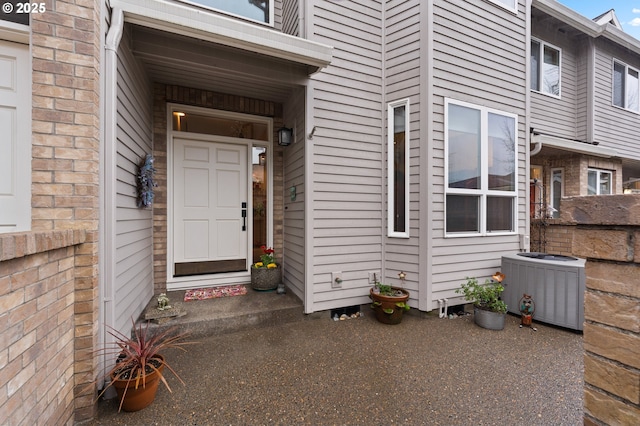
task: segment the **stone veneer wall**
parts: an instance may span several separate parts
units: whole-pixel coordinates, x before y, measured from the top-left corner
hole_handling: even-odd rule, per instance
[[[74,420],[74,377],[76,370],[74,353],[76,349],[75,329],[76,277],[80,269],[76,268],[76,251],[85,240],[86,232],[69,230],[19,233],[0,235],[0,425],[24,425],[46,424],[57,425],[72,424]]]
[[[167,273],[167,233],[168,229],[167,218],[167,110],[166,106],[167,102],[248,114],[273,118],[274,140],[277,141],[277,131],[283,124],[283,110],[281,104],[262,100],[173,85],[167,85],[156,83],[154,87],[154,119],[153,138],[157,188],[155,194],[153,209],[154,292],[156,294],[166,291]],[[273,235],[273,244],[278,262],[282,262],[284,213],[283,182],[283,148],[274,142],[273,147],[273,188],[274,192]]]
[[[585,197],[563,200],[561,219],[568,224],[573,224],[572,254],[587,259],[586,269],[587,287],[585,296],[584,357],[584,391],[585,425],[637,425],[640,418],[640,195],[620,195],[616,196]]]

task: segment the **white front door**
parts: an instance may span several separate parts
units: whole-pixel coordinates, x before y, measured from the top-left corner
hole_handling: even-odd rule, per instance
[[[196,280],[203,276],[208,276],[214,281],[218,278],[239,273],[247,274],[250,262],[248,239],[249,232],[248,201],[248,145],[204,141],[175,137],[173,143],[173,263],[172,268],[174,277],[192,277]]]

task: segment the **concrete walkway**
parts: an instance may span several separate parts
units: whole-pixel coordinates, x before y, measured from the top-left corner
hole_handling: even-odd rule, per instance
[[[363,306],[364,318],[334,322],[327,312],[302,320],[198,338],[199,344],[190,347],[188,353],[174,351],[164,354],[188,385],[184,388],[170,373],[168,378],[173,394],[161,386],[153,404],[138,413],[118,413],[116,400],[100,401],[98,418],[90,425],[477,425],[580,425],[583,418],[583,358],[582,335],[569,330],[535,324],[538,331],[519,327],[519,318],[508,316],[505,331],[489,331],[476,326],[471,315],[450,320],[431,315],[408,315],[400,325],[378,324],[367,306]]]

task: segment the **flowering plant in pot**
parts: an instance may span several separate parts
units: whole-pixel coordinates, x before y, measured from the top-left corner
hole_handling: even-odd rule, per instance
[[[375,284],[370,290],[370,297],[373,302],[371,306],[378,321],[387,324],[399,324],[402,320],[403,312],[411,310],[407,302],[410,295],[408,291],[401,287],[396,287],[381,283],[376,280]],[[404,273],[400,272],[401,280],[404,280]]]
[[[507,306],[501,298],[504,288],[501,283],[505,275],[497,271],[492,277],[492,280],[487,279],[484,284],[480,284],[476,278],[467,278],[467,282],[462,284],[460,288],[456,290],[456,293],[463,294],[466,300],[473,303],[474,307],[474,322],[482,327],[495,330],[500,330],[504,328],[504,321],[507,310]]]
[[[165,377],[165,368],[170,371],[184,386],[184,382],[160,352],[169,348],[177,348],[185,351],[184,346],[195,342],[182,341],[188,334],[177,332],[177,328],[169,328],[154,334],[149,334],[148,321],[144,327],[141,323],[137,325],[132,319],[133,327],[132,337],[128,337],[115,329],[111,329],[108,333],[115,338],[115,342],[98,351],[108,355],[117,355],[115,365],[104,375],[110,380],[97,397],[102,396],[111,386],[115,389],[120,400],[119,411],[138,411],[153,403],[159,383],[162,382],[168,390],[172,391]]]
[[[274,249],[263,245],[261,248],[264,252],[260,257],[260,261],[253,264],[251,268],[251,285],[254,290],[271,290],[276,289],[281,280],[281,272],[280,267],[275,260]]]

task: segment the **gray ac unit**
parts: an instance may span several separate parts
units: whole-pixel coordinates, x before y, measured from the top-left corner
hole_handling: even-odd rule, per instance
[[[508,306],[509,313],[520,314],[520,300],[524,294],[531,295],[535,304],[535,309],[533,320],[547,323],[576,330],[582,330],[584,319],[585,259],[568,256],[531,252],[533,253],[520,253],[503,256],[501,270],[505,275],[503,282],[505,288],[503,299]]]

